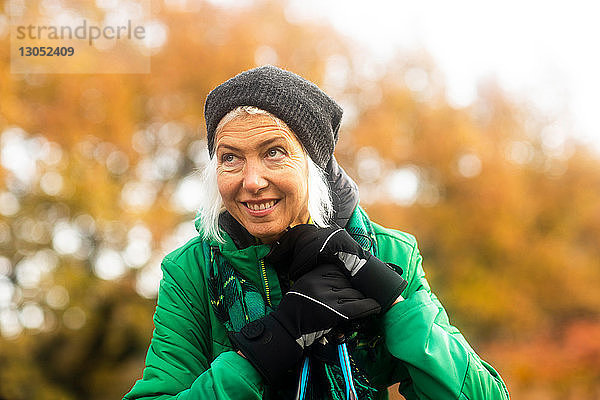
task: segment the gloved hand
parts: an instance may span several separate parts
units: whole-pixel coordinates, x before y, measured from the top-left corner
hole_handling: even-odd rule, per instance
[[[230,337],[231,341],[265,378],[268,383],[273,384],[301,359],[305,348],[311,345],[340,323],[359,319],[379,312],[380,307],[373,299],[367,298],[352,286],[345,274],[335,264],[323,264],[299,278],[283,297],[277,309],[269,314],[244,326],[239,333],[233,333]]]
[[[276,243],[267,257],[268,261],[272,263],[279,269],[288,268],[289,275],[292,280],[312,269],[316,265],[325,262],[334,262],[342,267],[350,279],[352,285],[366,296],[374,299],[380,304],[383,311],[386,312],[407,286],[407,282],[396,271],[361,247],[349,234],[345,229],[337,227],[319,228],[311,224],[302,224],[289,229]]]

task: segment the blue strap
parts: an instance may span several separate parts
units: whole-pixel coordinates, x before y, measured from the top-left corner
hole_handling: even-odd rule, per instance
[[[306,393],[306,388],[307,386],[310,369],[309,356],[305,357],[303,365],[301,374],[301,378],[299,386],[299,390],[296,396],[297,400],[304,400]]]
[[[338,345],[338,353],[346,387],[346,400],[358,400],[358,396],[353,383],[350,360],[349,357],[346,344],[344,343]],[[310,372],[309,356],[306,356],[303,363],[298,390],[296,396],[296,400],[304,400],[306,393],[306,389]]]
[[[350,362],[348,354],[347,347],[345,343],[338,344],[338,352],[340,360],[340,363],[344,377],[346,386],[346,400],[357,400],[358,398],[356,391],[354,387],[353,382]]]

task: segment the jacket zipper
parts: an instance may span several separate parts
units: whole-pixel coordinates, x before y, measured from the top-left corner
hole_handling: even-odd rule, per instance
[[[261,274],[262,274],[265,291],[267,303],[268,303],[269,307],[272,307],[270,295],[270,291],[269,284],[267,279],[266,268],[264,261],[265,260],[261,258],[259,261],[260,266],[261,270]]]

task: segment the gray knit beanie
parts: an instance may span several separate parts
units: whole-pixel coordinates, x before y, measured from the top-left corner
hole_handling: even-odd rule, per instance
[[[254,106],[269,112],[285,122],[296,135],[314,162],[322,168],[325,168],[333,153],[337,138],[343,110],[337,103],[314,84],[293,73],[270,65],[266,65],[243,72],[214,88],[207,97],[205,105],[205,113],[208,147],[211,158],[214,153],[215,130],[221,119],[230,111],[239,106]]]

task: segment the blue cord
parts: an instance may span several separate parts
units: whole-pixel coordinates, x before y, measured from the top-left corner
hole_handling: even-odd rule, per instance
[[[354,387],[353,382],[350,362],[346,344],[342,343],[338,345],[338,353],[346,387],[346,400],[358,400],[358,396]],[[310,371],[309,357],[305,357],[301,373],[301,377],[297,399],[300,400],[304,400]]]
[[[304,400],[304,399],[306,392],[306,388],[308,380],[309,372],[310,371],[309,356],[305,357],[302,369],[300,387],[299,394],[297,398],[300,400]]]
[[[353,384],[351,368],[346,343],[342,343],[338,345],[338,351],[340,362],[346,385],[346,400],[357,400],[358,398],[356,391]]]

